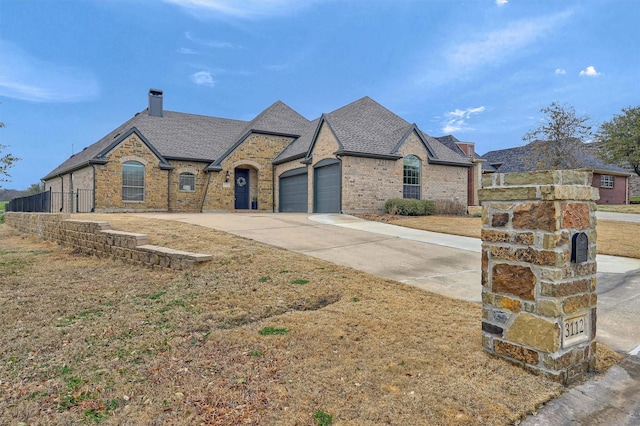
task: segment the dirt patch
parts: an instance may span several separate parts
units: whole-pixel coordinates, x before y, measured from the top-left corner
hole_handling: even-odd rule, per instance
[[[147,233],[152,244],[216,255],[212,261],[191,272],[156,270],[81,255],[51,243],[19,234],[0,224],[0,322],[4,327],[0,339],[0,415],[4,423],[51,424],[74,424],[103,421],[107,424],[317,424],[313,414],[330,413],[335,424],[359,425],[388,424],[510,424],[560,393],[563,387],[484,353],[481,346],[481,306],[451,299],[312,258],[199,226],[126,215],[91,215],[92,220],[108,220],[116,230]]]

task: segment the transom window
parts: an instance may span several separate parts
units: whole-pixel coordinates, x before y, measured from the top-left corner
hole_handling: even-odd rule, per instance
[[[614,176],[610,175],[601,175],[600,178],[600,186],[603,188],[613,188],[614,186]]]
[[[421,195],[420,191],[421,185],[421,161],[417,156],[409,155],[404,158],[403,185],[403,198],[416,199],[420,199]]]
[[[179,187],[180,191],[195,191],[195,175],[191,173],[185,173],[187,172],[183,173],[180,173],[179,178]]]
[[[142,163],[135,161],[128,161],[122,164],[122,197],[123,201],[144,202],[145,173],[145,168]]]

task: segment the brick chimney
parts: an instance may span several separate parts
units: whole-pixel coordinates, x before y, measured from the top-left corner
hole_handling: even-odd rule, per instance
[[[149,115],[156,117],[163,117],[163,91],[158,89],[149,89]]]

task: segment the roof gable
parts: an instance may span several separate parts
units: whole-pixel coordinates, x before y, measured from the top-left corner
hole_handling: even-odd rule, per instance
[[[133,135],[136,135],[142,142],[159,160],[159,165],[161,169],[172,169],[172,167],[162,155],[147,139],[144,135],[143,136],[135,126],[128,130],[128,131],[116,138],[116,140],[104,149],[92,159],[92,162],[97,163],[107,163],[106,157],[109,153],[124,141]]]
[[[207,168],[207,170],[220,170],[222,161],[227,157],[253,133],[262,133],[266,134],[288,136],[294,138],[294,142],[299,139],[300,135],[308,133],[313,126],[311,122],[281,101],[277,101],[244,126],[243,133],[232,145],[211,164]],[[280,157],[282,153],[276,157]]]
[[[325,115],[325,119],[329,124],[344,151],[383,155],[391,154],[399,140],[412,125],[368,97],[365,97]]]
[[[311,122],[281,101],[277,101],[259,114],[244,127],[243,134],[252,131],[258,131],[267,133],[299,135]]]

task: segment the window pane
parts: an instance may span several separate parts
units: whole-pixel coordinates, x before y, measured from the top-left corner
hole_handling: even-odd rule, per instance
[[[122,197],[123,201],[144,201],[144,174],[145,172],[144,165],[138,162],[133,161],[129,161],[122,164],[122,178],[123,182],[122,187]]]
[[[144,201],[144,191],[142,188],[124,187],[123,188],[123,201]]]
[[[179,177],[179,189],[183,191],[194,191],[195,189],[195,175],[194,175],[190,173],[181,173]]]
[[[421,164],[420,159],[412,155],[409,155],[404,158],[403,185],[403,197],[405,198],[420,199],[420,186],[421,182],[420,169]]]
[[[614,186],[614,177],[610,175],[601,175],[600,182],[600,186],[604,188],[613,188]]]
[[[403,198],[408,199],[420,199],[420,187],[418,186],[404,185],[403,190]]]

